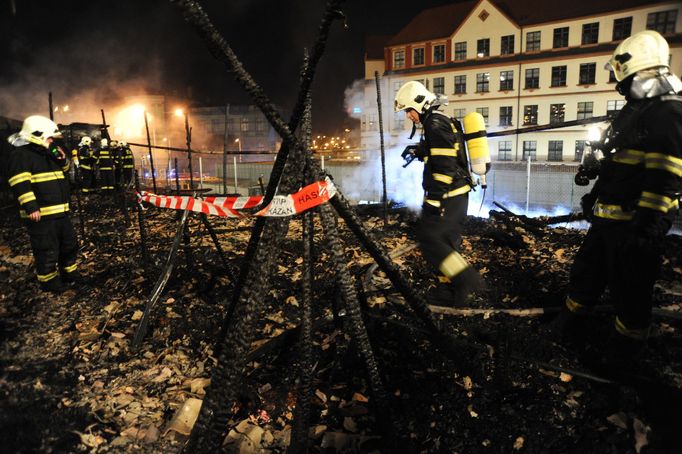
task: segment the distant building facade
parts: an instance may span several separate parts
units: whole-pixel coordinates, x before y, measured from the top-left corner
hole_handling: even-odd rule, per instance
[[[378,117],[374,72],[381,74],[384,135],[389,146],[405,142],[411,127],[403,112],[393,113],[393,100],[398,89],[407,81],[418,80],[434,92],[447,95],[450,103],[443,109],[447,114],[460,118],[470,112],[480,112],[485,119],[488,131],[493,132],[614,114],[626,102],[615,90],[615,78],[603,68],[618,43],[632,34],[647,29],[657,30],[665,36],[671,47],[671,69],[680,76],[682,69],[682,3],[633,0],[603,0],[551,3],[535,0],[478,0],[424,10],[396,34],[368,47],[365,57],[365,89],[361,120],[362,149],[371,150],[379,148]],[[535,160],[554,162],[579,161],[591,126],[578,126],[541,132],[519,134],[490,139],[492,158],[501,161]]]

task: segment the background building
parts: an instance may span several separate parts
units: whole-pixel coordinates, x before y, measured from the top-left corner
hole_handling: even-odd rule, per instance
[[[369,42],[365,59],[365,90],[361,121],[362,148],[371,150],[379,148],[378,117],[374,71],[381,73],[384,134],[388,146],[406,142],[410,125],[403,112],[393,114],[393,101],[398,88],[410,80],[419,80],[433,92],[447,95],[450,103],[443,109],[447,114],[458,118],[477,110],[485,119],[489,132],[601,116],[614,113],[624,105],[624,100],[615,90],[615,79],[604,67],[617,44],[631,34],[647,29],[657,30],[665,36],[671,46],[671,69],[678,75],[682,73],[682,3],[627,0],[604,0],[552,3],[534,0],[480,0],[443,6],[423,11],[394,36],[376,38]],[[579,126],[542,132],[519,134],[490,139],[492,158],[501,161],[534,160],[560,162],[579,160],[591,126]]]

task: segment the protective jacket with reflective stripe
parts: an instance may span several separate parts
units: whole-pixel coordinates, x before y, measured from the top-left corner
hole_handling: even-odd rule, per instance
[[[452,120],[441,112],[432,110],[420,116],[420,120],[423,126],[423,134],[418,154],[423,157],[424,161],[423,185],[426,201],[434,205],[444,198],[453,197],[468,192],[470,188],[467,178],[466,164],[462,136],[456,129]]]
[[[68,161],[58,162],[50,156],[45,148],[34,144],[27,144],[12,150],[9,155],[8,166],[9,184],[20,205],[20,213],[23,218],[33,212],[40,210],[41,217],[56,218],[63,216],[69,211],[69,189],[68,180],[65,176],[64,169],[68,169]]]
[[[627,221],[634,218],[645,219],[660,215],[673,215],[678,207],[678,196],[682,188],[682,99],[678,100],[676,96],[662,97],[638,101],[629,101],[616,118],[613,125],[614,130],[623,135],[617,150],[602,163],[596,188],[597,200],[594,213],[597,218],[621,221]],[[633,127],[618,131],[620,126],[629,123],[628,115],[638,115]]]
[[[96,153],[97,160],[99,167],[100,171],[109,171],[113,170],[113,154],[112,156],[113,151],[108,147],[104,147],[99,149]]]

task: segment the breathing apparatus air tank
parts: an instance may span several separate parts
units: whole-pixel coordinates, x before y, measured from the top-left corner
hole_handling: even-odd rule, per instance
[[[482,188],[486,189],[487,185],[485,176],[491,167],[491,162],[489,146],[487,139],[487,133],[485,129],[485,122],[483,116],[477,112],[472,112],[463,117],[464,137],[468,153],[471,171],[480,177],[480,181]]]

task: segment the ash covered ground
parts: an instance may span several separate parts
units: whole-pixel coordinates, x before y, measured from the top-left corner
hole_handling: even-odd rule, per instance
[[[651,339],[648,368],[617,373],[599,368],[595,355],[609,336],[612,316],[606,312],[596,317],[588,349],[579,351],[552,343],[542,334],[550,316],[513,316],[491,310],[548,308],[562,305],[571,261],[585,232],[564,228],[542,228],[505,216],[488,219],[468,218],[463,243],[464,253],[484,276],[489,287],[471,305],[492,311],[481,314],[438,315],[440,328],[486,348],[468,360],[443,353],[381,271],[367,272],[373,261],[340,220],[348,266],[361,289],[365,320],[389,400],[387,412],[379,413],[344,319],[331,320],[337,291],[318,228],[315,246],[315,373],[310,432],[311,452],[384,452],[381,427],[392,426],[403,452],[506,453],[510,452],[669,453],[680,450],[679,422],[682,417],[682,321],[682,237],[669,236],[663,270],[656,288],[657,336]],[[233,293],[210,237],[197,216],[190,218],[191,246],[181,248],[173,275],[152,315],[150,330],[140,350],[131,350],[131,340],[171,244],[178,218],[174,211],[147,210],[151,263],[142,263],[136,222],[128,226],[115,206],[103,207],[95,196],[85,204],[86,237],[81,250],[81,268],[87,282],[57,297],[40,292],[35,281],[28,238],[11,207],[0,216],[0,431],[4,452],[180,452],[188,437],[187,428],[173,419],[184,404],[203,397],[215,363],[213,346]],[[284,452],[290,439],[296,395],[298,348],[295,336],[287,336],[300,322],[302,260],[300,219],[293,220],[281,254],[280,265],[260,318],[241,400],[233,409],[230,431],[223,448],[228,452]],[[387,251],[406,251],[394,259],[420,290],[436,284],[417,248],[412,250],[414,216],[392,212],[388,228],[379,217],[365,213],[363,221]],[[211,219],[230,262],[238,269],[249,237],[252,220]]]

